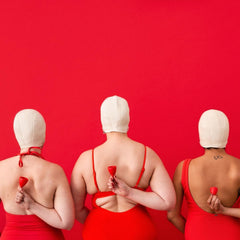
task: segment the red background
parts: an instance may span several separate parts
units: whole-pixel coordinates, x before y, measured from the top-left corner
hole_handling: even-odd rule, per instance
[[[198,142],[197,122],[202,112],[207,109],[212,108],[223,110],[229,116],[231,129],[228,149],[233,155],[240,156],[239,143],[240,130],[239,97],[239,69],[240,4],[238,0],[213,1],[205,0],[124,0],[118,1],[112,0],[81,0],[15,1],[3,0],[0,4],[0,104],[1,119],[0,132],[0,160],[18,153],[19,149],[12,130],[13,117],[20,109],[31,108],[39,110],[47,121],[47,139],[43,154],[46,158],[63,166],[69,179],[74,164],[80,153],[101,143],[105,138],[101,130],[99,115],[100,105],[104,98],[116,94],[128,99],[131,111],[130,137],[153,148],[160,156],[171,176],[178,162],[188,157],[195,157],[203,152]],[[165,213],[151,211],[159,230],[159,239],[182,239],[182,235],[166,220]],[[68,240],[81,239],[81,225],[77,222],[72,230],[64,232]],[[0,228],[4,226],[4,212],[0,210]]]

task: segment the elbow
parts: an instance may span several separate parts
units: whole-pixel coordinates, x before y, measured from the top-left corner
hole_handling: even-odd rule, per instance
[[[175,197],[170,200],[168,200],[167,205],[167,209],[165,210],[169,211],[173,210],[175,208],[176,202],[176,198]]]
[[[71,229],[73,225],[72,225],[68,224],[70,225],[66,225],[61,229],[67,230],[71,230]]]
[[[162,201],[157,204],[157,206],[153,209],[164,211],[170,211],[174,209],[175,207],[175,201],[169,200],[164,200],[164,204]]]
[[[69,230],[71,230],[72,226],[73,227],[75,220],[75,215],[73,211],[72,214],[68,216],[68,218],[64,220],[66,221],[62,221],[62,229]]]
[[[80,209],[75,209],[75,212],[76,220],[82,224],[84,224],[85,221],[88,215],[89,211],[90,210],[85,207],[84,207]]]
[[[176,217],[174,213],[170,211],[168,211],[167,216],[167,218],[169,222],[173,223],[173,219]]]
[[[76,219],[79,223],[84,224],[85,220],[84,218],[80,217],[76,217]]]
[[[176,195],[174,190],[171,195],[169,197],[167,201],[167,209],[165,210],[169,211],[173,210],[175,208],[176,204]]]
[[[74,219],[71,220],[63,224],[62,229],[67,230],[71,230],[74,224]]]
[[[174,195],[172,196],[167,199],[165,199],[165,209],[163,210],[169,211],[173,210],[175,208],[176,202],[176,196]]]

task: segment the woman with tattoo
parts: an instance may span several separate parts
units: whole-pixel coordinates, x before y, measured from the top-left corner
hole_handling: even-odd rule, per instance
[[[228,239],[235,240],[239,239],[240,233],[240,224],[239,220],[233,217],[240,217],[240,211],[237,207],[239,202],[240,176],[240,160],[226,153],[225,148],[228,140],[229,130],[229,123],[227,117],[223,112],[216,110],[208,110],[202,114],[199,123],[199,132],[200,144],[205,150],[203,155],[193,159],[188,159],[179,163],[174,174],[174,184],[177,196],[177,203],[174,209],[168,212],[168,218],[181,232],[185,233],[185,240],[210,240],[214,239],[223,240]],[[181,209],[184,195],[187,201],[188,213],[186,220],[181,213]]]
[[[130,139],[127,134],[129,121],[129,108],[126,100],[117,96],[107,98],[102,104],[101,109],[101,119],[103,130],[106,134],[107,140],[101,145],[91,150],[85,152],[80,156],[73,169],[71,185],[75,203],[76,215],[77,220],[84,224],[83,231],[83,240],[99,239],[104,240],[156,240],[156,230],[145,207],[161,210],[169,210],[173,208],[175,203],[175,197],[174,188],[170,178],[162,162],[156,153],[150,148]],[[85,204],[85,200],[87,193],[93,195],[92,203],[93,209],[89,211]],[[150,186],[152,191],[144,191]]]

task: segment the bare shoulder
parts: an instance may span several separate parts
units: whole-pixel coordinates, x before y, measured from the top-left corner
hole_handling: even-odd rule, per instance
[[[185,161],[186,160],[181,160],[183,161],[179,162],[176,168],[175,172],[182,172],[183,165]]]
[[[185,160],[184,160],[180,162],[179,162],[175,170],[175,171],[174,175],[173,180],[175,180],[179,181],[181,179],[183,166]]]
[[[89,162],[89,159],[93,158],[92,157],[92,150],[86,150],[88,151],[84,151],[83,154],[82,152],[76,162],[76,164],[85,165],[86,162]]]
[[[229,156],[233,159],[232,160],[234,163],[235,164],[239,167],[240,167],[240,159],[236,157],[232,156]]]
[[[85,171],[87,167],[88,168],[91,163],[92,155],[92,150],[87,150],[80,154],[80,155],[76,162],[74,167],[74,171]]]
[[[147,156],[146,156],[149,161],[151,161],[156,164],[161,163],[161,160],[159,156],[154,150],[149,147],[148,146],[146,150],[147,152]]]
[[[18,163],[17,158],[19,157],[15,156],[13,157],[7,158],[0,161],[0,172],[1,170],[4,171],[8,168],[11,168],[12,167],[12,163],[13,165],[15,161],[16,163],[16,167]]]
[[[229,159],[227,160],[230,160],[231,164],[231,168],[230,168],[232,175],[235,175],[239,180],[240,182],[240,159],[236,157],[229,155]]]

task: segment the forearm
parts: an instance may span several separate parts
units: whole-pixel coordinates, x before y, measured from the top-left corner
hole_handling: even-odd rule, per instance
[[[238,208],[233,208],[223,207],[222,212],[221,210],[221,214],[222,214],[238,218],[240,218],[240,209]]]
[[[180,231],[183,233],[184,233],[186,220],[185,219],[182,215],[176,214],[171,213],[173,212],[168,212],[167,216],[169,221]]]
[[[69,223],[63,219],[61,217],[54,208],[49,208],[45,207],[40,204],[36,202],[32,202],[34,203],[31,203],[28,209],[26,210],[37,216],[45,222],[53,227],[61,229],[67,229],[69,230],[72,226],[73,225]]]
[[[83,207],[83,208],[79,210],[77,208],[76,211],[76,217],[77,221],[78,221],[83,224],[84,224],[85,221],[88,215],[90,210],[86,207]]]
[[[169,210],[173,208],[174,206],[174,201],[171,201],[171,199],[165,199],[158,195],[157,193],[153,192],[147,192],[132,188],[129,188],[129,192],[126,197],[127,198],[137,203],[147,207],[150,208],[158,210]]]

